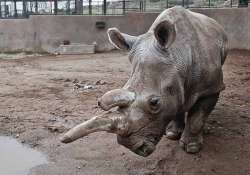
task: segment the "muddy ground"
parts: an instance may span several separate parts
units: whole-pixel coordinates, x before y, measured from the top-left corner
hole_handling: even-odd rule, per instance
[[[187,154],[178,146],[178,142],[163,138],[154,153],[147,158],[139,157],[125,148],[117,144],[115,135],[102,132],[92,134],[71,144],[62,144],[59,140],[60,135],[69,128],[103,111],[96,106],[96,99],[109,90],[120,87],[125,83],[129,75],[130,66],[126,54],[118,52],[83,56],[39,56],[19,57],[15,59],[1,55],[0,62],[0,135],[9,135],[15,137],[21,142],[41,151],[47,155],[50,163],[33,168],[29,173],[33,175],[122,175],[152,175],[156,174],[169,175],[211,175],[215,174],[226,175],[250,175],[250,52],[242,51],[231,51],[224,67],[226,90],[222,93],[218,104],[207,122],[204,149],[196,155]]]

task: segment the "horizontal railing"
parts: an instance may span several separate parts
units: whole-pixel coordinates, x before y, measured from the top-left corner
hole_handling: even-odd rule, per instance
[[[248,0],[184,0],[133,0],[135,1],[127,0],[13,0],[9,1],[5,0],[0,0],[0,18],[25,18],[31,15],[121,15],[125,13],[130,11],[145,12],[159,12],[165,9],[178,5],[184,6],[186,8],[233,8],[244,7],[248,6]]]

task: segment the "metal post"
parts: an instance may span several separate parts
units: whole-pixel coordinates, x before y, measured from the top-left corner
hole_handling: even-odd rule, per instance
[[[1,0],[0,1],[0,18],[2,18],[2,11],[1,4]]]
[[[75,0],[75,1],[76,6],[75,4],[76,14],[83,14],[83,0]]]
[[[142,4],[142,0],[141,2],[140,0],[139,5],[140,12],[142,12],[143,7]]]
[[[39,1],[35,0],[35,13],[38,14],[38,2]]]
[[[70,0],[67,0],[66,7],[66,14],[69,15],[70,13]]]
[[[144,0],[143,3],[143,10],[145,13],[146,9],[146,0]]]
[[[106,15],[107,9],[107,4],[106,0],[103,0],[103,14]]]
[[[4,17],[8,16],[7,15],[6,10],[7,12],[6,4],[6,0],[4,0]]]
[[[15,18],[19,15],[17,15],[17,11],[16,0],[14,0],[14,16]]]
[[[57,15],[58,9],[58,0],[54,0],[54,14]]]
[[[21,1],[23,2],[23,9],[22,13],[23,17],[27,17],[26,8],[26,0]]]
[[[167,6],[166,8],[169,8],[168,1],[169,0],[166,0]]]
[[[75,6],[74,10],[74,14],[78,14],[78,1],[76,0],[74,2]]]
[[[125,9],[126,7],[125,0],[123,0],[122,3],[123,14],[125,14]]]
[[[232,9],[233,4],[232,0],[230,0],[230,3]]]
[[[209,0],[209,9],[211,6],[211,0]]]
[[[92,15],[92,0],[89,0],[89,15]]]

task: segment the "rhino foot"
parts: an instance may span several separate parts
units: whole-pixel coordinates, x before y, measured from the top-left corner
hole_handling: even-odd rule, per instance
[[[167,131],[166,133],[166,137],[171,140],[178,140],[179,139],[181,134],[180,134],[176,132],[171,131]]]
[[[194,137],[190,138],[192,137],[188,138],[182,137],[179,142],[180,145],[183,149],[185,151],[188,153],[194,154],[199,152],[202,148],[203,143],[202,139],[203,140],[202,136],[197,136],[199,137]]]
[[[180,145],[184,150],[185,151],[188,153],[194,154],[199,152],[201,150],[202,146],[202,145],[201,143],[193,142],[186,144],[180,140],[179,145],[180,143]]]
[[[172,121],[168,126],[166,132],[166,136],[168,139],[175,140],[179,140],[184,129],[184,124],[180,123],[177,122],[179,121]]]

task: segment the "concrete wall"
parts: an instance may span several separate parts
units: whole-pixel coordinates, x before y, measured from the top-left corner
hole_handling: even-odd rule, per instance
[[[248,8],[237,8],[233,9],[227,8],[229,9],[194,9],[194,11],[204,14],[214,19],[223,26],[229,38],[229,47],[232,49],[245,49],[250,50],[250,7]]]
[[[117,27],[123,32],[136,35],[146,32],[158,14],[156,13],[130,13],[123,16],[44,16],[32,16],[28,19],[4,19],[0,20],[0,51],[10,52],[15,51],[24,51],[47,52],[55,52],[58,47],[63,40],[68,40],[74,43],[80,43],[91,44],[96,41],[97,45],[97,50],[102,51],[114,48],[109,44],[106,33],[107,28],[112,27]],[[202,13],[211,17],[218,21],[225,29],[230,39],[230,48],[245,49],[250,49],[250,8],[242,8],[238,9],[192,9],[195,11]],[[95,25],[96,21],[105,21],[106,23],[106,29],[96,29]]]

